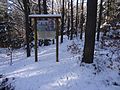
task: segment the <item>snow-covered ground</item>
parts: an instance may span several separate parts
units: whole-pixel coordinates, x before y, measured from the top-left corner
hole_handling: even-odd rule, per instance
[[[32,51],[32,56],[28,58],[26,58],[26,53],[24,49],[17,50],[13,52],[13,63],[12,65],[8,64],[10,63],[10,56],[6,56],[8,52],[7,49],[0,49],[0,74],[2,74],[10,78],[14,77],[15,79],[11,83],[15,86],[15,90],[120,90],[120,57],[120,50],[111,50],[111,48],[106,48],[102,49],[101,50],[97,42],[95,53],[95,59],[93,64],[87,64],[81,63],[83,47],[83,41],[78,40],[76,39],[72,41],[70,41],[65,38],[64,43],[60,45],[59,61],[57,64],[55,61],[56,51],[55,53],[56,48],[55,45],[48,46],[44,47],[39,47],[39,51],[38,54],[39,60],[38,62],[34,62],[34,48]],[[77,45],[78,48],[73,49],[74,45],[73,44]],[[75,53],[76,50],[76,54]]]

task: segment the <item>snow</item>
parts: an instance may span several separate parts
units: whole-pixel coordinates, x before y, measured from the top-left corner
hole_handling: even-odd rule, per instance
[[[55,62],[56,60],[55,55],[56,57],[55,49],[56,51],[55,45],[52,45],[44,47],[39,47],[38,53],[39,57],[39,62],[34,62],[34,48],[32,51],[32,56],[28,58],[26,58],[26,53],[24,49],[21,49],[13,51],[13,64],[11,65],[9,64],[10,60],[10,56],[6,56],[8,52],[7,49],[0,49],[0,73],[4,75],[9,78],[15,77],[14,78],[16,79],[11,83],[15,85],[15,90],[120,90],[120,75],[119,76],[120,71],[118,70],[120,66],[120,62],[114,61],[113,60],[113,64],[110,68],[106,68],[111,64],[109,60],[108,60],[112,54],[109,49],[100,49],[98,43],[95,44],[97,44],[95,50],[95,59],[93,64],[87,64],[81,63],[83,46],[83,41],[81,40],[75,39],[71,41],[67,40],[66,36],[65,38],[64,36],[64,43],[60,45],[60,52],[59,61],[61,62]],[[81,52],[77,54],[71,53],[71,50],[68,50],[68,46],[73,45],[73,41],[79,47],[80,51]],[[115,52],[113,56],[114,60],[118,57],[119,53]],[[119,85],[114,85],[115,81]],[[97,67],[97,69],[94,68]]]
[[[30,15],[29,16],[29,17],[34,18],[39,18],[37,17],[42,18],[61,18],[61,14],[32,14]]]

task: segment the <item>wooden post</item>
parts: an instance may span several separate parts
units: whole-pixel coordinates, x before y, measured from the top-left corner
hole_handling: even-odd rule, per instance
[[[56,62],[59,62],[59,21],[57,17],[56,20]]]
[[[35,31],[34,35],[35,45],[35,62],[38,62],[38,55],[37,46],[38,48],[37,43],[37,18],[34,18],[34,33]]]

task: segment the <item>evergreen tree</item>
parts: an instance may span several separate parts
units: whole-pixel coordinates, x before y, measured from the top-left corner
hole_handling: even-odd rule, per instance
[[[83,57],[82,61],[86,63],[93,63],[94,56],[94,52],[95,40],[96,27],[96,23],[97,11],[97,0],[88,0],[87,3],[87,20],[86,24],[85,37],[84,49],[83,53]]]

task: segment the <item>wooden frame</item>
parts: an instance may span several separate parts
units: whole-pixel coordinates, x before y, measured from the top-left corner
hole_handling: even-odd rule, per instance
[[[59,24],[59,19],[61,19],[61,15],[59,14],[54,14],[56,15],[52,14],[31,14],[33,15],[29,15],[29,18],[33,19],[32,18],[34,19],[34,29],[35,37],[34,35],[35,41],[35,62],[38,62],[38,53],[37,46],[38,48],[37,43],[37,38],[38,40],[37,35],[37,21],[38,19],[42,19],[45,18],[43,19],[50,18],[55,18],[56,28],[56,62],[59,62],[59,26],[60,22]]]

